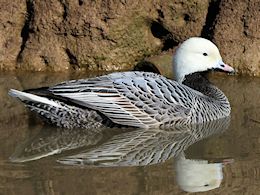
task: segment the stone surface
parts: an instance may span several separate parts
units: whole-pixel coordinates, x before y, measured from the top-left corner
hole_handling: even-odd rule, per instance
[[[137,63],[145,57],[158,53],[162,50],[166,50],[178,44],[179,41],[193,35],[199,36],[206,18],[208,1],[193,0],[187,2],[183,0],[173,1],[162,1],[156,0],[147,2],[130,0],[126,1],[62,1],[47,0],[49,1],[31,0],[27,0],[16,14],[23,12],[24,15],[15,17],[22,20],[14,31],[19,33],[11,35],[20,41],[13,44],[19,48],[10,55],[2,55],[5,60],[1,64],[2,69],[18,69],[38,71],[48,70],[53,71],[86,69],[91,70],[119,70],[132,68]],[[15,57],[9,66],[6,61],[11,59],[11,55]],[[3,25],[9,21],[2,19]],[[3,18],[6,14],[2,11]],[[8,7],[8,11],[12,9]]]
[[[154,5],[131,1],[72,1],[43,1],[37,0],[30,3],[33,10],[32,19],[29,26],[30,32],[26,45],[20,56],[20,69],[43,70],[52,70],[57,71],[61,70],[74,69],[103,70],[120,69],[126,69],[142,56],[157,52],[161,48],[161,43],[159,39],[154,37],[150,31],[148,14],[151,17],[156,17],[156,11],[150,7]]]
[[[7,70],[56,71],[81,70],[122,70],[131,69],[137,64],[148,57],[157,55],[161,56],[161,53],[175,48],[179,43],[192,36],[201,36],[212,39],[219,47],[224,59],[242,73],[253,75],[260,75],[259,38],[259,1],[255,0],[238,1],[232,0],[166,0],[140,1],[128,0],[114,1],[110,0],[82,1],[62,0],[58,1],[52,0],[45,1],[35,0],[17,0],[10,2],[0,0],[0,22],[0,69]]]
[[[255,1],[249,0],[245,1],[221,0],[219,14],[217,15],[214,34],[214,39],[213,39],[220,48],[222,55],[226,62],[231,64],[234,67],[241,73],[246,73],[252,75],[256,75],[260,76],[260,32],[259,34],[260,26],[260,9],[260,1],[256,0]]]
[[[14,69],[16,65],[17,59],[17,57],[19,53],[21,48],[22,42],[23,41],[21,35],[23,28],[23,26],[26,20],[26,2],[23,0],[16,0],[12,1],[0,0],[0,69]]]

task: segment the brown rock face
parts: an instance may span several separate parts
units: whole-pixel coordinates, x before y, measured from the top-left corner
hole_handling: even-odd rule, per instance
[[[58,1],[50,0],[46,1],[34,0],[27,0],[22,7],[17,6],[18,12],[15,14],[24,13],[24,15],[14,17],[22,19],[20,23],[16,25],[16,29],[9,30],[8,34],[18,40],[12,44],[18,48],[11,52],[6,52],[6,55],[0,55],[4,60],[0,61],[2,69],[12,69],[37,70],[35,71],[48,70],[57,71],[71,69],[106,70],[128,69],[133,67],[137,62],[147,56],[159,53],[162,50],[167,50],[186,38],[193,35],[199,36],[207,13],[208,0],[196,0],[187,2],[183,0],[174,1],[136,1],[132,0],[126,1],[111,1],[107,0],[91,1],[82,1],[62,0]],[[2,19],[4,25],[7,21]],[[13,8],[7,8],[8,12]],[[3,46],[2,50],[7,51]],[[17,32],[15,34],[10,31]],[[12,61],[12,63],[6,63]]]
[[[175,47],[181,42],[191,36],[202,36],[213,40],[218,44],[225,60],[242,72],[260,76],[259,57],[259,23],[259,2],[255,0],[240,1],[230,0],[194,0],[188,1],[184,0],[146,1],[122,0],[118,1],[106,0],[88,1],[80,0],[76,1],[70,0],[51,0],[45,1],[33,0],[6,2],[6,0],[1,0],[0,14],[0,22],[0,69],[12,70],[17,69],[38,71],[91,70],[120,70],[129,69],[146,57],[155,55]]]
[[[21,33],[25,22],[26,14],[26,2],[23,0],[16,0],[12,1],[0,0],[0,56],[0,69],[14,69],[16,65],[17,56],[18,56],[20,49],[21,44],[22,46],[22,40]]]
[[[260,75],[260,31],[259,33],[260,27],[260,2],[256,0],[254,1],[247,0],[246,1],[222,0],[220,4],[220,10],[216,20],[214,35],[214,40],[219,46],[221,50],[223,57],[227,63],[229,63],[242,73],[246,73],[252,75]]]
[[[140,2],[130,1],[125,2],[121,1],[47,1],[34,0],[36,1],[30,2],[32,11],[32,19],[29,26],[29,35],[25,47],[20,56],[20,67],[23,69],[42,70],[46,70],[50,69],[56,71],[70,69],[77,69],[86,68],[90,70],[100,70],[122,69],[129,68],[129,64],[133,64],[135,60],[145,55],[149,55],[159,50],[161,46],[160,41],[152,35],[149,26],[148,14],[156,18],[156,11],[150,11],[152,5],[148,6]]]

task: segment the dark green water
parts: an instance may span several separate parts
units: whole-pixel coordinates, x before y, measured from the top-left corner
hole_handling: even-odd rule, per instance
[[[147,131],[141,136],[143,130],[112,130],[106,129],[102,130],[96,129],[89,131],[80,130],[70,131],[61,130],[43,126],[41,122],[29,113],[20,102],[8,96],[7,93],[10,88],[24,89],[44,86],[73,78],[82,78],[95,75],[95,73],[88,75],[81,75],[26,73],[0,73],[0,94],[1,98],[0,113],[0,194],[116,194],[186,194],[181,185],[180,178],[183,174],[187,183],[195,177],[197,181],[205,179],[207,185],[203,189],[220,183],[220,187],[202,193],[207,194],[259,194],[260,188],[260,79],[234,76],[214,76],[212,79],[217,86],[223,90],[230,100],[232,108],[231,122],[228,126],[225,121],[200,127],[194,127],[187,129],[182,132],[175,130],[164,132],[156,130]],[[105,161],[110,166],[95,166],[83,165],[79,166],[80,163],[90,164],[83,158],[88,157],[94,158],[95,154],[104,155],[109,153],[114,157],[119,156],[119,152],[128,154],[118,160]],[[182,159],[183,151],[187,159],[192,159],[197,163],[199,159],[208,160],[211,165],[217,165],[224,162],[223,167],[216,172],[209,170],[208,174],[202,178],[203,171],[207,173],[207,165],[193,167],[188,165],[182,170],[179,166],[191,161]],[[157,155],[163,150],[167,150],[171,146],[172,153],[167,158],[167,155]],[[26,162],[10,162],[11,155],[13,160]],[[211,178],[215,176],[216,180],[213,184]],[[134,166],[142,163],[148,165]],[[138,139],[140,144],[133,141]],[[192,190],[199,189],[193,186]],[[149,158],[157,160],[144,160]],[[190,174],[184,172],[188,169]],[[218,175],[223,174],[223,179]]]

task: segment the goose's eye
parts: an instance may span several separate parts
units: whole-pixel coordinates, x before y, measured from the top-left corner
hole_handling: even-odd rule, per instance
[[[208,56],[208,54],[207,53],[203,53],[204,56]]]

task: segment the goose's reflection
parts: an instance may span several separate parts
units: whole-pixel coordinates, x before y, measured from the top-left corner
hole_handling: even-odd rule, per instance
[[[47,127],[49,128],[43,127],[38,134],[32,137],[22,143],[18,144],[13,155],[9,158],[11,162],[24,162],[36,160],[49,156],[56,154],[62,153],[64,151],[80,148],[86,146],[95,145],[101,141],[103,137],[103,128],[97,129],[72,129],[74,130],[66,129],[59,129],[52,127]],[[35,128],[31,130],[36,130]]]
[[[139,166],[155,164],[163,162],[170,158],[175,157],[175,162],[176,178],[179,185],[183,190],[188,192],[205,191],[219,187],[222,179],[222,163],[209,163],[205,160],[193,160],[185,158],[184,151],[192,144],[210,136],[225,131],[229,125],[230,118],[225,118],[220,120],[205,123],[179,127],[172,129],[165,130],[153,129],[137,129],[127,130],[99,129],[77,130],[60,130],[44,131],[33,139],[27,141],[23,145],[19,145],[18,148],[12,156],[10,161],[17,162],[22,162],[34,160],[51,155],[59,153],[63,151],[84,147],[81,151],[77,150],[77,154],[61,158],[57,161],[62,164],[88,166]]]
[[[105,142],[92,148],[78,154],[60,159],[58,162],[71,165],[84,165],[107,166],[139,166],[157,164],[165,161],[172,157],[177,157],[191,145],[196,142],[213,134],[219,133],[227,129],[231,118],[225,118],[223,119],[200,124],[196,124],[187,126],[176,127],[173,129],[164,130],[154,129],[146,129],[148,130],[138,129],[134,131],[121,133],[114,136]]]

